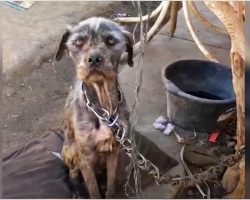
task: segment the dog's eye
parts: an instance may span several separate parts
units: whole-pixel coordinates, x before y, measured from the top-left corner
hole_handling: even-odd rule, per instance
[[[77,39],[74,43],[77,47],[81,47],[83,44],[83,40],[79,39]]]
[[[108,36],[106,39],[106,44],[110,46],[112,46],[116,44],[118,42],[117,39],[111,36]]]
[[[74,41],[74,45],[78,47],[82,47],[86,38],[79,38]]]

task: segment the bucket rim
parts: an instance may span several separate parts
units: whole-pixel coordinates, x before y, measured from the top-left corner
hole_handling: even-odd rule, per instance
[[[228,68],[227,66],[220,63],[218,63],[211,61],[196,59],[182,59],[184,60],[180,60],[173,62],[170,64],[164,67],[163,67],[161,75],[164,86],[164,89],[173,94],[177,96],[183,97],[183,98],[192,100],[196,102],[211,104],[235,104],[236,102],[236,97],[232,98],[225,99],[219,100],[208,99],[195,96],[189,94],[183,91],[178,87],[172,81],[167,78],[166,79],[165,73],[167,69],[168,68],[180,62],[187,61],[196,61],[200,62],[213,63],[218,64],[224,67]]]

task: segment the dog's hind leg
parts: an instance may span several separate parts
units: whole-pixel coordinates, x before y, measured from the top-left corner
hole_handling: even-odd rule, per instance
[[[107,164],[107,185],[106,198],[110,198],[114,195],[115,181],[117,168],[119,152],[119,147],[118,147],[114,149],[112,153],[109,153],[109,155],[107,155],[106,166]]]

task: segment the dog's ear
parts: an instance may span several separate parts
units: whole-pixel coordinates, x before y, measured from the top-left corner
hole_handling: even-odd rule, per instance
[[[129,66],[132,67],[133,67],[133,46],[134,42],[133,37],[131,33],[125,30],[124,29],[123,33],[126,39],[126,51],[128,52],[128,56],[127,60],[128,59],[127,61]]]
[[[63,35],[61,40],[60,43],[60,44],[54,59],[56,61],[60,61],[63,55],[66,48],[66,44],[65,44],[70,34],[70,32],[68,29]]]

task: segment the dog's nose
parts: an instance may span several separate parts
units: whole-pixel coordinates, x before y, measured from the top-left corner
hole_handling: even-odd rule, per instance
[[[98,67],[102,64],[104,59],[103,58],[100,54],[94,53],[95,54],[91,54],[87,59],[88,64],[93,67]]]

